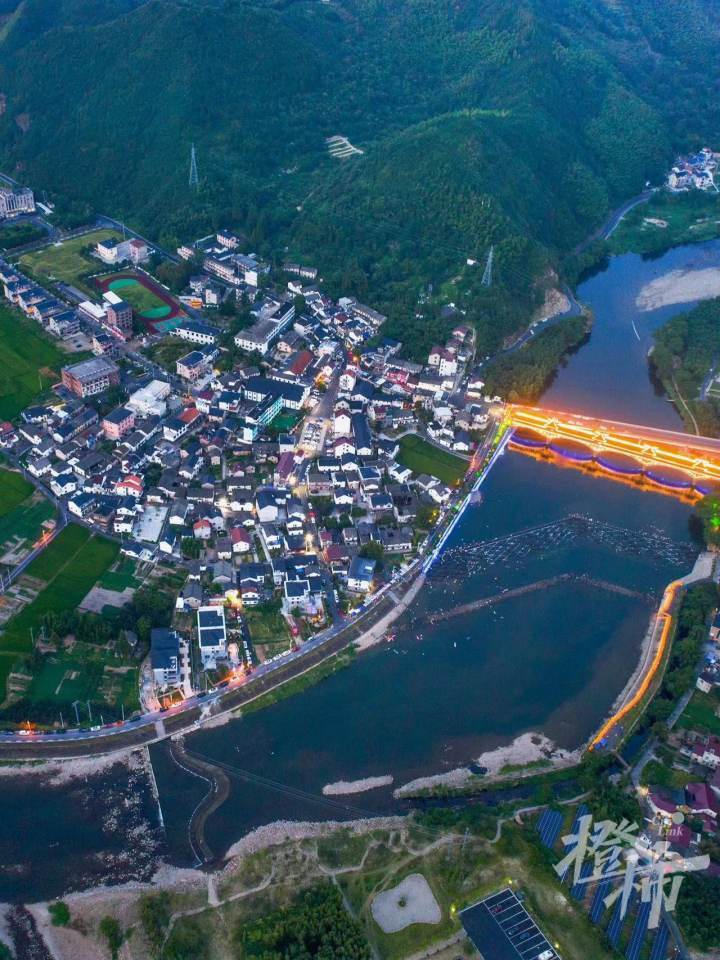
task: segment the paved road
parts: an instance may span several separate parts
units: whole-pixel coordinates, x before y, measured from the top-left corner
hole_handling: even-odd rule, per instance
[[[649,188],[627,201],[611,213],[601,227],[600,227],[584,240],[572,251],[573,255],[578,255],[594,242],[600,239],[607,240],[614,232],[626,214],[639,205],[648,201],[658,188]]]
[[[10,451],[6,451],[5,456],[17,469],[20,474],[46,497],[57,509],[58,515],[55,529],[40,542],[23,561],[15,566],[11,571],[0,580],[0,594],[4,593],[22,574],[32,561],[43,552],[68,523],[68,515],[64,503],[60,500],[36,478],[29,474],[13,456]]]
[[[183,703],[182,707],[143,715],[137,722],[120,723],[90,730],[75,730],[45,735],[22,736],[16,732],[0,734],[0,756],[4,759],[69,758],[107,753],[149,744],[181,732],[191,732],[200,720],[232,711],[285,682],[306,672],[347,647],[363,632],[393,609],[394,603],[387,595],[372,607],[365,616],[331,629],[325,635],[314,638],[303,645],[298,651],[272,663],[263,664],[255,670],[250,679],[241,679],[209,694],[191,698]]]

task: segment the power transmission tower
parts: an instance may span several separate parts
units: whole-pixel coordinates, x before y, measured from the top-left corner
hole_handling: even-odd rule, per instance
[[[195,188],[199,185],[199,180],[197,167],[195,146],[192,143],[191,148],[190,166],[189,179],[189,184],[190,188]]]
[[[486,287],[490,287],[492,283],[492,275],[494,252],[494,246],[491,246],[487,257],[481,284]]]

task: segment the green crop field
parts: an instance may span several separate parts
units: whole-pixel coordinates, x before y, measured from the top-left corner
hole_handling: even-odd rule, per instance
[[[699,690],[694,693],[688,705],[679,720],[679,726],[683,728],[705,732],[720,737],[720,699],[713,693],[705,693]]]
[[[34,487],[19,474],[0,468],[0,546],[12,539],[16,542],[23,540],[34,540],[40,535],[42,523],[53,516],[54,509],[51,503],[39,494],[34,495]]]
[[[10,514],[32,494],[34,487],[20,474],[0,468],[0,518]]]
[[[453,484],[460,480],[467,470],[468,466],[467,462],[449,452],[437,448],[422,438],[414,435],[406,435],[400,439],[400,449],[397,460],[417,474],[428,474],[437,478],[447,484]]]
[[[181,357],[188,353],[193,348],[187,342],[177,337],[168,336],[154,344],[144,352],[156,363],[165,369],[174,373],[176,361]]]
[[[114,542],[93,536],[84,528],[73,524],[65,528],[43,553],[32,562],[26,571],[28,576],[45,581],[46,585],[31,603],[26,606],[9,621],[0,641],[0,653],[26,653],[31,651],[31,632],[39,628],[42,615],[51,610],[58,612],[76,608],[100,576],[107,570],[117,557],[118,545]]]
[[[171,308],[153,291],[135,279],[120,276],[116,279],[111,279],[109,283],[108,288],[122,298],[132,306],[135,312],[148,319],[155,319],[165,317],[171,313]]]
[[[118,232],[108,229],[100,229],[27,254],[20,258],[20,267],[25,269],[40,281],[52,282],[57,280],[73,284],[79,283],[85,274],[102,271],[102,262],[97,259],[87,256],[82,252],[86,247],[94,246],[97,242],[119,236]]]
[[[135,577],[136,566],[134,561],[128,558],[124,558],[116,563],[113,569],[106,572],[99,578],[98,585],[106,589],[120,592],[127,588],[137,588],[141,582]]]
[[[44,335],[38,324],[25,318],[18,310],[0,305],[0,368],[2,372],[0,379],[0,420],[14,419],[20,411],[39,397],[47,388],[60,380],[60,367],[68,362],[66,355],[59,350],[51,340]]]

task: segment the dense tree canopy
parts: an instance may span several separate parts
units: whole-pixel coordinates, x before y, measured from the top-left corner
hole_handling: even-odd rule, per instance
[[[0,11],[9,15],[0,38],[0,88],[7,101],[0,119],[0,167],[61,199],[58,215],[74,223],[92,208],[120,216],[169,246],[223,225],[244,232],[248,245],[277,263],[288,255],[314,260],[331,290],[370,300],[390,316],[388,331],[419,352],[444,332],[433,298],[457,300],[479,331],[479,349],[488,353],[526,323],[548,277],[547,264],[573,249],[613,205],[664,171],[674,152],[709,140],[720,124],[720,104],[706,78],[715,61],[720,30],[714,0],[672,0],[614,4],[591,0],[526,0],[502,5],[486,0],[381,3],[377,0],[341,0],[340,4],[247,2],[240,0],[98,0],[89,7],[80,0],[0,0]],[[344,161],[329,157],[324,139],[340,132],[364,151]],[[492,245],[497,260],[491,288],[481,288],[483,261]],[[199,190],[188,187],[190,142],[198,146]]]
[[[369,960],[371,953],[360,926],[347,912],[343,904],[341,895],[337,888],[328,883],[308,890],[301,894],[290,908],[276,911],[249,923],[240,924],[235,937],[246,957],[258,960],[336,960],[339,956],[346,960]]]

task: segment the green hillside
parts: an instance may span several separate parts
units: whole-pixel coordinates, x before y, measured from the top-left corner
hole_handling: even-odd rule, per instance
[[[473,305],[487,347],[516,327],[540,294],[533,281],[583,238],[612,206],[660,175],[676,150],[698,145],[720,129],[720,106],[710,82],[720,35],[720,14],[713,0],[521,0],[513,4],[463,0],[363,0],[242,2],[238,0],[56,0],[0,0],[0,91],[8,100],[0,121],[0,168],[70,201],[87,200],[96,209],[120,216],[168,245],[223,224],[247,232],[248,243],[267,257],[291,252],[314,260],[329,284],[371,299],[390,313],[395,333],[414,325],[430,340],[440,325],[430,306],[417,310],[419,292],[461,276],[451,293]],[[490,244],[499,246],[494,293],[478,306],[477,280],[464,261],[483,257]],[[339,133],[365,152],[343,161],[329,156],[324,139]],[[201,186],[192,194],[187,184],[190,142],[197,146]]]

